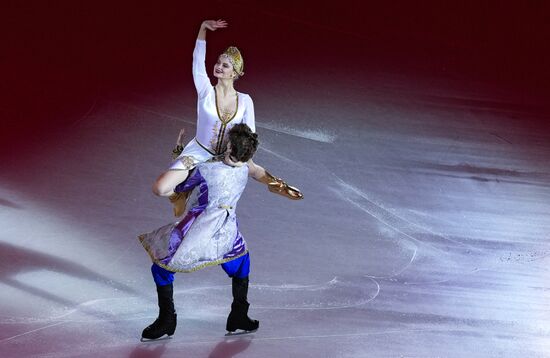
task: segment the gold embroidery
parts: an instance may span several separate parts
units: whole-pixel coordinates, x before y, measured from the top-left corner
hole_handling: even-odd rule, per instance
[[[211,147],[215,149],[216,154],[220,154],[224,152],[226,143],[225,136],[226,129],[228,124],[234,119],[237,114],[239,106],[239,97],[237,92],[236,95],[236,107],[235,112],[231,114],[232,113],[227,111],[220,114],[220,109],[218,105],[217,94],[216,88],[214,86],[215,98],[216,110],[219,118],[221,122],[221,127],[219,131],[217,136],[217,140],[216,144]],[[216,128],[217,131],[217,125]]]
[[[145,241],[144,243],[145,238],[145,234],[137,236],[139,240],[146,250],[150,257],[153,262],[159,266],[169,271],[174,272],[182,272],[187,273],[194,272],[207,267],[212,266],[219,265],[233,260],[243,256],[247,254],[249,250],[246,250],[242,253],[236,256],[230,258],[222,259],[205,263],[188,270],[175,269],[164,264],[160,262],[160,261],[153,257],[151,248]]]
[[[220,109],[218,105],[217,94],[216,88],[214,86],[216,111],[217,111],[218,117],[222,123],[222,125],[226,125],[228,123],[232,120],[233,120],[236,115],[238,111],[239,105],[239,97],[237,91],[236,94],[236,107],[234,112],[232,113],[228,111],[223,111],[224,115],[220,114]]]
[[[183,166],[183,168],[173,168],[167,169],[170,171],[189,170],[190,170],[196,167],[197,163],[199,162],[195,157],[191,156],[183,156],[178,159],[177,160],[181,162]]]
[[[213,127],[212,130],[212,134],[210,144],[210,146],[214,152],[214,153],[218,154],[217,151],[217,145],[218,141],[217,140],[219,133],[219,122],[216,122]]]
[[[231,46],[224,51],[224,53],[220,56],[224,56],[228,58],[232,65],[235,72],[240,76],[244,75],[244,62],[241,54],[237,47]]]
[[[216,153],[211,150],[201,143],[196,139],[195,140],[199,146],[210,154],[212,155],[216,155]]]
[[[216,151],[219,155],[220,154],[225,150],[222,150],[222,148],[225,149],[226,145],[224,147],[224,144],[226,125],[222,125],[222,127],[218,135],[218,142],[217,144]]]
[[[196,165],[196,161],[197,162],[195,158],[191,156],[183,156],[180,160],[182,163],[184,168],[187,170],[193,169]]]

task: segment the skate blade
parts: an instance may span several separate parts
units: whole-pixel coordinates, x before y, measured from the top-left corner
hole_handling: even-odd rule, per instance
[[[165,335],[156,339],[150,339],[142,337],[141,337],[140,341],[143,342],[155,342],[168,340],[172,339],[172,336]]]
[[[245,335],[253,333],[254,333],[259,329],[255,329],[255,330],[248,331],[242,330],[231,332],[228,331],[225,335],[227,337],[236,336]]]

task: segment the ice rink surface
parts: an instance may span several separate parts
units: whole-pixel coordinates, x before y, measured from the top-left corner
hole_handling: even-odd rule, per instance
[[[305,4],[299,13],[276,8],[262,10],[247,2],[236,2],[250,10],[245,14],[236,15],[225,34],[209,33],[207,69],[231,39],[243,37],[248,74],[236,83],[236,89],[253,96],[261,145],[254,161],[301,189],[306,199],[296,202],[269,193],[263,185],[250,180],[236,211],[251,253],[250,316],[260,321],[260,329],[254,334],[226,337],[224,328],[231,301],[231,282],[219,266],[177,276],[174,286],[179,328],[171,340],[140,343],[141,330],[157,317],[156,294],[148,257],[136,236],[172,221],[170,203],[151,194],[151,183],[167,166],[179,129],[185,127],[191,139],[195,129],[196,98],[190,74],[190,60],[196,29],[204,17],[223,16],[223,10],[186,15],[185,35],[177,46],[182,63],[159,72],[154,79],[126,81],[123,86],[73,69],[51,92],[41,91],[39,104],[47,104],[48,115],[17,105],[21,113],[33,115],[19,132],[10,132],[10,148],[3,151],[0,180],[0,357],[550,357],[550,137],[548,110],[533,89],[527,96],[522,83],[507,84],[476,77],[471,71],[424,66],[421,55],[409,60],[346,24],[307,16]],[[146,57],[145,65],[162,67],[163,62]]]

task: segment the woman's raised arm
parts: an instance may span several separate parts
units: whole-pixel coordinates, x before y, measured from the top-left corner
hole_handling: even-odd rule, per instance
[[[227,27],[227,23],[222,20],[206,20],[202,22],[197,38],[197,39],[193,53],[193,60],[192,71],[194,83],[198,94],[199,99],[207,95],[211,86],[210,80],[207,74],[205,65],[206,49],[206,44],[205,39],[207,30],[215,31],[219,28],[223,28]]]
[[[221,20],[206,20],[202,22],[199,31],[197,38],[197,40],[205,40],[206,38],[206,30],[214,31],[220,28],[224,28],[227,27],[227,22],[223,20],[219,19]]]

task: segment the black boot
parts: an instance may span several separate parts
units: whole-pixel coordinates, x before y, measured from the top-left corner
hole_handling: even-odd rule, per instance
[[[173,284],[168,284],[170,285],[157,286],[158,301],[159,309],[159,316],[154,322],[143,330],[142,335],[142,340],[158,339],[166,334],[169,336],[173,335],[175,331],[177,322],[177,316],[175,312],[173,298]]]
[[[230,332],[233,332],[239,329],[247,331],[254,331],[258,329],[259,325],[259,321],[250,319],[247,314],[248,312],[249,304],[247,301],[247,295],[249,283],[249,277],[242,278],[233,277],[232,282],[233,302],[231,306],[231,311],[227,319],[226,330]]]

